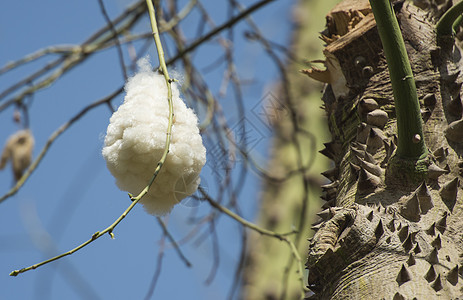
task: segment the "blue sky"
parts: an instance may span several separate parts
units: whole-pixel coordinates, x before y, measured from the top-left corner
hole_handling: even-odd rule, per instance
[[[10,271],[31,265],[74,247],[86,240],[95,232],[109,226],[129,205],[128,196],[116,187],[101,155],[103,139],[111,113],[106,106],[101,106],[88,113],[56,140],[37,169],[18,193],[0,204],[0,299],[144,299],[156,268],[162,232],[155,218],[145,213],[141,207],[136,207],[116,229],[114,241],[105,236],[71,256],[15,277],[8,277]],[[25,1],[4,1],[0,6],[0,67],[37,50],[52,45],[79,44],[105,23],[97,1],[60,1],[52,0],[37,2]],[[193,240],[180,246],[193,267],[187,268],[170,244],[166,243],[162,265],[162,271],[152,299],[225,299],[233,280],[234,269],[239,257],[241,227],[223,215],[216,224],[220,262],[215,278],[209,285],[204,285],[213,264],[213,244],[210,235],[200,242]],[[62,77],[53,85],[36,93],[30,101],[30,125],[36,141],[34,153],[36,157],[52,133],[85,106],[109,94],[124,83],[116,50],[102,50]],[[241,119],[230,87],[220,101],[232,130],[238,130],[243,119],[250,133],[251,153],[263,164],[272,132],[262,115],[261,105],[266,101],[278,101],[269,91],[278,79],[277,70],[258,44],[246,42],[242,34],[249,29],[242,20],[235,28],[234,50],[236,66],[241,79],[251,81],[243,89],[246,117]],[[254,19],[268,40],[288,45],[289,39],[292,1],[274,1],[253,15]],[[188,221],[193,211],[208,212],[211,208],[205,203],[193,202],[194,209],[189,204],[177,205],[165,220],[174,239],[184,238],[195,226]],[[244,217],[251,220],[255,214],[259,192],[259,178],[250,170],[238,198]],[[0,76],[0,92],[31,72],[38,69],[53,57],[47,57]],[[207,66],[220,57],[221,48],[213,41],[196,49],[193,59],[199,68]],[[213,196],[221,179],[209,153],[209,161],[202,174],[202,184]],[[19,128],[12,120],[14,109],[10,107],[0,113],[0,145]],[[227,1],[201,1],[217,25],[225,22]],[[223,69],[203,74],[214,94],[218,96],[221,86]],[[180,24],[191,41],[196,33],[198,15],[193,13]],[[0,195],[6,193],[14,184],[9,168],[0,172]],[[110,17],[120,14],[129,1],[104,1]],[[149,31],[149,20],[145,17],[135,28],[136,33]],[[155,50],[152,45],[148,51],[156,65]],[[111,102],[116,108],[124,98],[120,96]],[[236,171],[243,165],[238,159],[235,164]],[[250,6],[255,1],[243,1],[243,5]],[[203,226],[200,233],[207,233],[209,227]],[[172,46],[167,45],[167,53],[173,53]],[[128,50],[124,47],[124,54],[127,60]],[[188,1],[179,1],[180,8]],[[209,147],[214,147],[214,140],[210,140]],[[0,101],[9,100],[15,93]]]

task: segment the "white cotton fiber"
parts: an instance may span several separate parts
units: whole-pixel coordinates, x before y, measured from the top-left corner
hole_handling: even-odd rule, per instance
[[[129,79],[125,87],[126,95],[123,103],[112,116],[107,131],[102,152],[109,170],[116,179],[116,183],[119,188],[136,196],[146,187],[163,153],[165,146],[169,112],[167,97],[167,88],[164,76],[152,71],[149,62],[146,58],[139,61],[139,73]],[[195,192],[200,182],[199,174],[206,161],[206,152],[199,133],[197,117],[193,111],[187,107],[180,97],[177,85],[173,83],[172,88],[174,118],[170,148],[166,161],[147,194],[140,201],[148,213],[159,216],[170,212],[174,205],[178,203],[184,198]]]

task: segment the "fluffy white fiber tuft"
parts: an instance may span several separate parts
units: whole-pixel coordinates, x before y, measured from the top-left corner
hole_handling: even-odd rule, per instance
[[[151,71],[151,67],[147,58],[138,61],[140,72],[129,79],[125,87],[126,95],[123,103],[112,116],[107,131],[102,152],[109,170],[115,178],[117,186],[121,189],[137,196],[146,186],[151,178],[165,147],[169,111],[167,97],[167,88],[164,77],[156,72]],[[149,191],[140,201],[148,213],[159,216],[170,212],[174,205],[193,193],[197,188],[200,182],[199,174],[206,161],[206,151],[202,143],[202,139],[199,133],[197,117],[193,111],[187,107],[180,97],[178,88],[174,82],[172,89],[174,118],[170,148],[166,161]]]

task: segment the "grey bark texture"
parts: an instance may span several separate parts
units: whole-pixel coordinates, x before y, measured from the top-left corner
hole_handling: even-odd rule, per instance
[[[461,183],[463,174],[463,133],[462,104],[460,96],[463,77],[460,45],[451,38],[437,39],[434,28],[436,20],[449,6],[447,2],[440,5],[422,2],[415,4],[407,2],[395,2],[394,7],[403,35],[415,78],[422,113],[425,139],[430,155],[430,164],[425,172],[427,178],[409,178],[397,170],[415,167],[412,162],[396,168],[390,168],[390,159],[396,147],[396,124],[394,104],[389,74],[375,22],[367,1],[344,1],[334,8],[327,17],[327,27],[322,37],[327,43],[324,53],[326,57],[326,70],[311,69],[303,71],[311,77],[327,83],[323,98],[324,108],[327,113],[332,140],[321,152],[334,161],[336,167],[324,173],[333,182],[323,187],[325,204],[318,223],[314,227],[316,233],[310,242],[307,263],[309,288],[314,292],[307,295],[311,299],[463,299],[463,192]]]

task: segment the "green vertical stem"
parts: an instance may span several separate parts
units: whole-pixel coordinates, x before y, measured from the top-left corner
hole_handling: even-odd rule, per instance
[[[152,184],[157,176],[166,160],[168,154],[171,141],[171,135],[173,123],[173,111],[172,90],[171,85],[173,81],[169,76],[165,60],[164,53],[158,30],[157,23],[155,16],[155,10],[153,5],[152,0],[146,0],[149,16],[151,23],[152,32],[153,36],[156,46],[161,70],[165,79],[167,88],[167,99],[169,107],[168,124],[166,135],[166,142],[164,151],[162,157],[158,163],[153,175],[147,186],[138,196],[131,200],[137,200],[147,193]]]
[[[370,0],[371,5],[377,25],[378,30],[382,43],[387,62],[391,80],[397,117],[398,137],[398,142],[396,155],[400,158],[416,160],[425,158],[427,154],[427,150],[424,142],[420,109],[414,78],[399,26],[391,4],[388,0]]]

